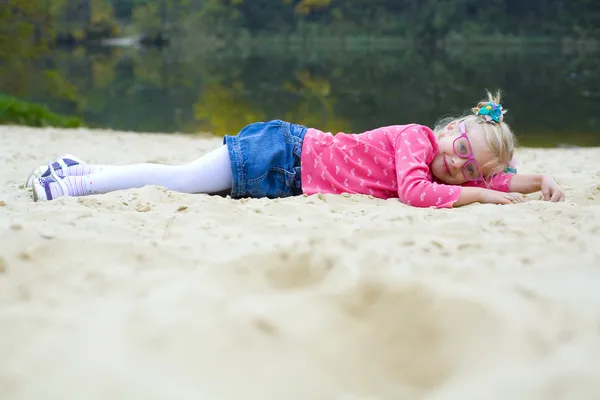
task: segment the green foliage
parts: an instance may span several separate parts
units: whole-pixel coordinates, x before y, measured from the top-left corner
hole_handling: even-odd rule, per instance
[[[596,0],[539,0],[535,1],[511,0],[376,0],[84,0],[77,1],[58,0],[5,0],[6,6],[0,7],[0,51],[14,47],[14,43],[23,43],[8,40],[12,35],[33,37],[37,40],[52,41],[57,37],[63,42],[76,43],[116,36],[121,32],[134,30],[149,37],[190,38],[207,37],[236,38],[242,35],[252,37],[268,34],[297,34],[304,36],[312,34],[305,28],[317,25],[318,31],[329,35],[376,36],[397,36],[428,42],[443,40],[449,36],[461,36],[465,38],[492,36],[596,38],[600,37],[600,3]]]
[[[93,10],[109,10],[105,14],[110,18],[114,13],[123,25],[133,24],[139,32],[152,36],[160,33],[172,37],[192,37],[202,35],[225,37],[234,37],[243,32],[252,36],[268,33],[286,34],[303,32],[307,23],[328,27],[330,32],[348,35],[403,36],[421,40],[443,40],[448,34],[477,35],[549,36],[559,37],[592,38],[600,36],[600,3],[595,0],[539,0],[535,2],[518,0],[418,0],[169,0],[86,0],[81,3],[90,5]],[[54,7],[52,13],[57,21],[64,21],[68,30],[70,24],[81,25],[79,21],[89,13],[77,13],[71,10],[73,3],[57,0],[62,8]]]
[[[23,101],[0,93],[0,124],[6,125],[11,124],[24,125],[38,127],[52,126],[55,127],[72,128],[79,127],[83,125],[82,121],[78,118],[74,117],[69,117],[58,115],[48,110],[47,107]]]
[[[87,123],[115,128],[152,131],[211,131],[218,134],[231,133],[253,119],[281,118],[333,130],[359,130],[382,124],[417,120],[428,123],[457,104],[465,104],[468,90],[499,86],[514,94],[513,98],[543,99],[546,103],[530,115],[510,117],[520,129],[531,131],[541,126],[565,130],[574,128],[564,121],[576,121],[582,134],[598,129],[597,111],[599,64],[566,54],[564,50],[597,45],[600,34],[600,3],[596,0],[486,0],[224,0],[5,0],[0,9],[0,91],[16,97],[52,104],[52,111],[81,116]],[[52,42],[58,37],[77,42],[117,35],[122,31],[172,39],[168,49],[128,53],[127,49],[108,47],[77,47],[71,52],[57,51]],[[59,124],[47,109],[2,97],[2,122],[33,124]],[[546,42],[552,42],[551,56],[541,61],[524,56]],[[516,57],[503,57],[504,47],[517,46],[525,40],[531,46]],[[515,109],[531,109],[544,102],[537,100],[531,104],[516,104]],[[447,46],[422,46],[422,42],[436,43],[442,41]],[[556,106],[580,102],[581,107],[571,108]]]
[[[451,46],[433,52],[403,44],[392,38],[387,41],[357,37],[288,42],[265,41],[245,49],[231,46],[217,51],[205,49],[194,54],[187,49],[127,49],[56,51],[46,61],[55,66],[57,76],[67,77],[78,91],[57,93],[53,86],[32,85],[26,99],[47,103],[55,113],[80,116],[88,126],[148,132],[211,132],[217,135],[235,133],[249,122],[279,118],[331,131],[357,132],[379,126],[417,122],[431,126],[440,117],[462,113],[481,97],[484,89],[503,88],[510,123],[524,145],[551,145],[563,144],[600,145],[600,120],[597,115],[600,83],[600,67],[597,61],[597,51],[572,50],[570,45],[558,50],[555,45],[536,45],[534,51],[527,45],[497,43],[493,48],[456,40]],[[46,75],[38,70],[30,79],[37,80]]]

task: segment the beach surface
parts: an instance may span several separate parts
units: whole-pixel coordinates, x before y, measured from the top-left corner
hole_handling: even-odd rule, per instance
[[[0,126],[0,396],[2,400],[59,399],[95,400],[116,399],[340,399],[524,400],[595,399],[600,392],[600,148],[520,149],[521,172],[549,172],[566,188],[566,203],[541,202],[539,193],[528,195],[528,203],[503,206],[477,204],[450,210],[419,209],[366,196],[318,195],[279,199],[234,200],[218,196],[179,194],[157,186],[35,204],[23,185],[31,169],[68,152],[94,164],[125,164],[141,162],[186,163],[221,145],[220,137],[146,134],[81,129],[65,130]]]

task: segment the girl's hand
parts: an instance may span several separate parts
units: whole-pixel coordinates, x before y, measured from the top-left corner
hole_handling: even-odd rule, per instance
[[[482,197],[481,202],[491,204],[506,204],[521,203],[525,201],[524,196],[520,193],[512,192],[514,193],[509,193],[486,189]]]
[[[551,177],[547,175],[543,175],[541,183],[541,190],[543,195],[543,199],[546,201],[557,202],[564,201],[565,197],[564,193],[556,181]]]

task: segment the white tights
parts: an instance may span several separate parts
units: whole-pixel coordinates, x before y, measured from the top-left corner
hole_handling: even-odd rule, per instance
[[[190,163],[178,166],[163,165],[146,163],[121,166],[102,167],[89,175],[82,177],[67,177],[70,195],[75,196],[89,194],[102,193],[133,188],[140,188],[147,185],[157,185],[165,187],[170,190],[188,193],[205,193],[212,194],[232,189],[232,175],[230,161],[227,146],[223,145],[219,148]],[[81,187],[81,192],[76,188]]]

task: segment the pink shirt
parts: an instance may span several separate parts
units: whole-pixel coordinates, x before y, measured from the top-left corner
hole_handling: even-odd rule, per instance
[[[446,208],[452,207],[460,196],[461,186],[443,184],[433,178],[429,166],[438,152],[438,144],[432,130],[425,126],[412,124],[382,127],[359,134],[338,133],[334,135],[311,128],[307,130],[304,140],[301,159],[301,176],[303,192],[308,195],[318,193],[342,193],[363,194],[385,199],[398,198],[404,203],[412,206]],[[508,192],[512,174],[500,173],[493,178],[487,187],[485,183],[469,183],[464,186],[479,186],[501,191]]]

